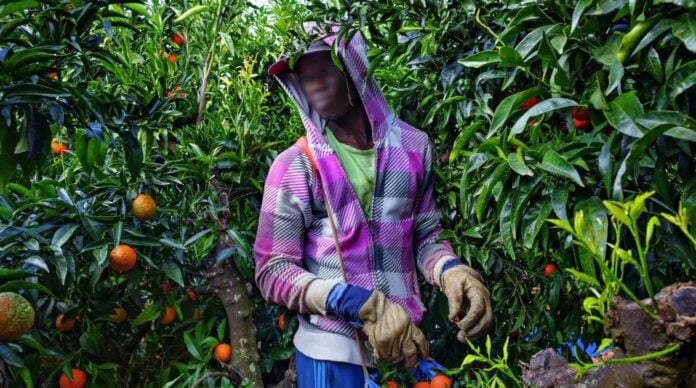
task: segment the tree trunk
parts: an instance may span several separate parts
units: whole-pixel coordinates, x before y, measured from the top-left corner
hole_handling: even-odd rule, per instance
[[[229,222],[229,206],[227,192],[214,181],[212,186],[217,189],[220,201],[221,210],[217,244],[214,251],[208,259],[206,264],[210,286],[222,303],[226,313],[228,324],[230,341],[233,348],[233,356],[229,367],[237,373],[242,383],[247,383],[252,387],[263,387],[259,362],[259,355],[257,350],[256,329],[252,315],[252,304],[249,297],[249,293],[237,270],[227,261],[220,265],[216,264],[216,258],[221,251],[233,245],[228,238],[227,233]]]

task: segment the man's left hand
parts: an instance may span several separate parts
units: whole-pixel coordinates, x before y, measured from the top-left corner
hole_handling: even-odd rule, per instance
[[[457,337],[460,342],[466,342],[465,338],[475,339],[485,334],[491,325],[493,316],[489,292],[483,283],[481,275],[472,268],[465,265],[458,265],[446,270],[442,275],[442,288],[448,300],[449,310],[449,320],[455,323],[460,329]],[[458,319],[461,315],[465,315],[462,319]]]

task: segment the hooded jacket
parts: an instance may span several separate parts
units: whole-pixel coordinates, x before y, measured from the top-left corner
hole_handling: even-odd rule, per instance
[[[283,59],[272,66],[270,72],[296,104],[306,131],[309,145],[320,174],[313,169],[307,156],[300,147],[294,145],[278,155],[272,164],[266,180],[255,245],[256,281],[264,298],[304,314],[308,313],[304,302],[304,295],[310,283],[317,278],[342,281],[341,269],[322,194],[323,189],[333,211],[348,283],[368,289],[382,291],[389,300],[402,306],[417,325],[421,322],[425,308],[422,303],[416,270],[420,270],[430,284],[434,284],[435,267],[440,259],[455,256],[449,243],[437,238],[441,231],[440,216],[434,199],[433,147],[427,135],[396,117],[391,110],[372,76],[367,78],[368,65],[365,44],[360,34],[356,32],[348,44],[340,43],[338,53],[360,96],[372,128],[376,162],[375,180],[370,216],[365,215],[336,154],[329,145],[324,135],[325,123],[309,105],[301,87],[297,74],[284,68]],[[312,315],[309,322],[318,329],[351,337],[354,329],[345,319]],[[321,39],[330,46],[337,37],[333,35]]]

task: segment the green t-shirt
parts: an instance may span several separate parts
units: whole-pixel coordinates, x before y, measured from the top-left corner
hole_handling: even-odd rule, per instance
[[[342,143],[335,137],[331,130],[327,128],[326,133],[327,141],[336,153],[341,164],[352,186],[366,216],[370,214],[370,209],[375,176],[375,149],[361,150]]]

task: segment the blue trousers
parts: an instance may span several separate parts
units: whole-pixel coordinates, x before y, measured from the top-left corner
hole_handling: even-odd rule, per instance
[[[364,387],[365,379],[362,366],[353,364],[333,361],[316,360],[309,357],[296,350],[297,388],[359,388]]]

